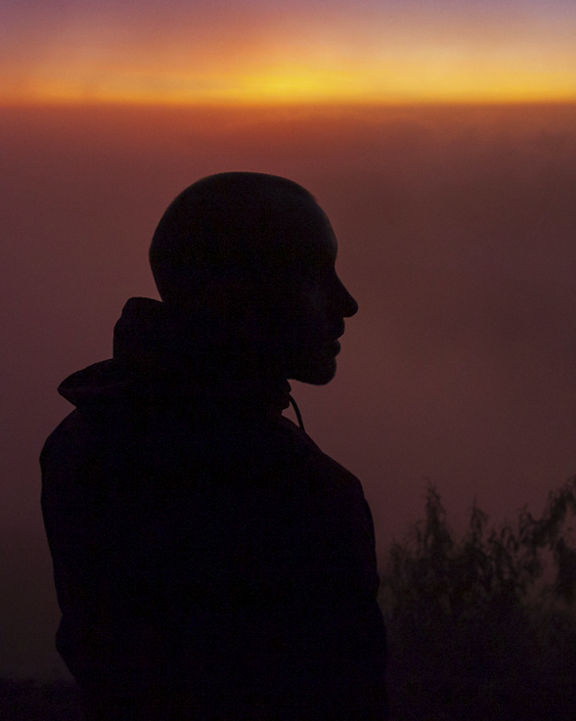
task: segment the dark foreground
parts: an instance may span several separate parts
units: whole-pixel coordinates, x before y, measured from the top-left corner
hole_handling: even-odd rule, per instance
[[[576,547],[573,530],[576,518],[576,477],[560,488],[550,493],[545,512],[537,518],[523,507],[514,521],[497,527],[490,524],[487,515],[475,506],[471,510],[468,528],[461,538],[454,537],[437,491],[429,489],[424,516],[404,542],[392,544],[383,562],[381,604],[387,624],[390,662],[387,674],[392,721],[576,721]],[[78,689],[64,682],[42,683],[30,681],[0,680],[0,721],[84,721]]]
[[[406,684],[392,695],[393,712],[390,721],[461,721],[465,718],[469,721],[541,721],[545,718],[549,721],[576,721],[576,697],[573,680],[567,679],[542,679],[539,683],[527,684],[517,683],[506,686],[492,683],[490,696],[479,698],[476,692],[477,684],[462,685],[461,680],[434,689],[421,687],[417,684]],[[0,721],[84,721],[79,694],[76,688],[65,682],[44,683],[29,681],[2,680],[0,684]]]
[[[81,709],[80,696],[76,688],[67,682],[55,682],[45,683],[28,680],[0,680],[0,721],[85,721]]]

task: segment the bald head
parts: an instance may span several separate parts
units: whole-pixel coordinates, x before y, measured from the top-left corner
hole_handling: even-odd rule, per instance
[[[204,285],[236,278],[249,285],[257,284],[266,278],[275,277],[282,271],[289,274],[291,265],[305,263],[308,252],[306,238],[329,227],[328,219],[307,190],[289,179],[261,173],[229,172],[203,178],[187,188],[171,203],[158,224],[150,249],[150,261],[156,284],[163,300],[177,305],[188,304],[191,294],[201,293]]]

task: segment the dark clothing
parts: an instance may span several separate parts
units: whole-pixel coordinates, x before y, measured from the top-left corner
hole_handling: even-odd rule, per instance
[[[376,600],[378,586],[371,515],[358,480],[326,455],[302,431],[280,414],[289,401],[286,382],[235,381],[230,368],[219,376],[202,341],[179,340],[177,323],[170,329],[162,303],[133,298],[116,327],[115,357],[72,375],[59,391],[77,407],[48,438],[42,453],[44,519],[54,562],[55,581],[62,615],[56,647],[90,700],[93,718],[208,721],[378,721],[384,718],[384,628]],[[168,335],[178,347],[169,360],[163,351]]]

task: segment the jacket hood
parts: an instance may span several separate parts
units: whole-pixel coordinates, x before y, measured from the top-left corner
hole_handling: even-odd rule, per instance
[[[114,358],[95,363],[68,376],[58,388],[59,393],[76,407],[96,409],[105,406],[139,402],[154,404],[159,402],[192,403],[196,406],[225,406],[232,409],[236,407],[259,412],[279,414],[290,404],[290,387],[286,379],[273,379],[239,367],[231,347],[218,337],[217,329],[203,327],[159,301],[147,298],[130,298],[114,328]]]
[[[58,386],[58,391],[64,398],[77,407],[93,406],[99,404],[120,402],[127,398],[136,381],[112,358],[93,364],[70,375]]]

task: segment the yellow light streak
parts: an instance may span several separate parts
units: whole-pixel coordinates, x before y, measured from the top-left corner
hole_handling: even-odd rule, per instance
[[[14,85],[3,94],[3,103],[106,103],[186,105],[217,104],[245,105],[264,104],[276,105],[341,103],[346,104],[370,103],[381,104],[410,103],[473,103],[570,102],[576,100],[576,63],[564,70],[551,70],[518,66],[514,61],[494,62],[465,60],[449,62],[445,56],[422,58],[397,58],[363,67],[359,65],[346,67],[316,67],[293,63],[246,70],[222,68],[209,73],[142,71],[107,68],[100,69],[76,67],[67,74],[52,73],[43,78],[31,79],[20,87]]]

